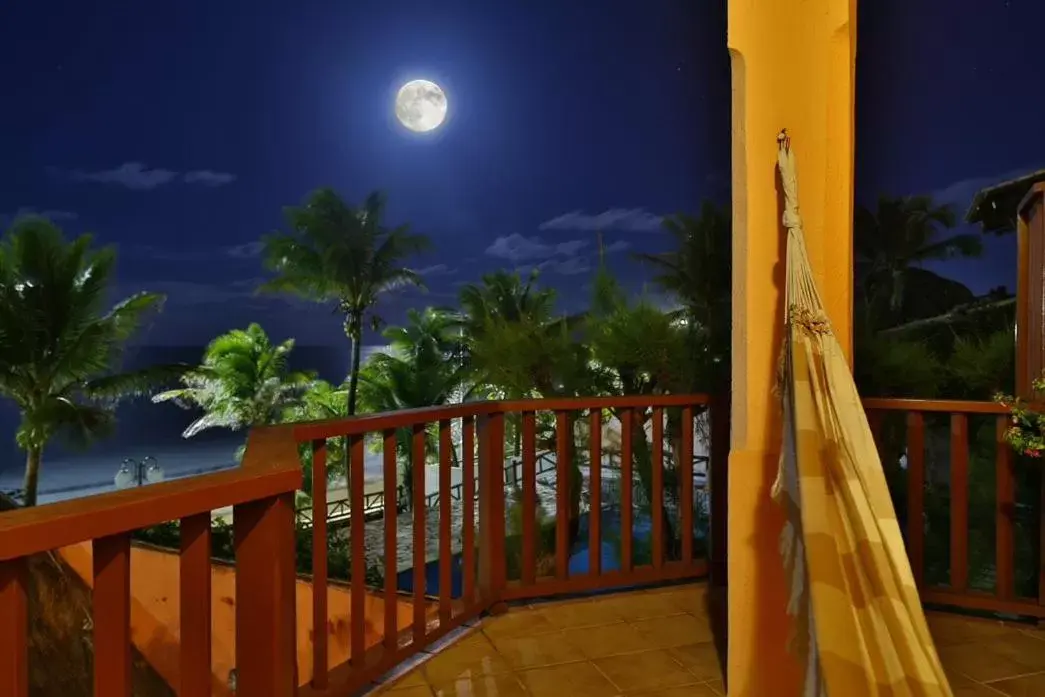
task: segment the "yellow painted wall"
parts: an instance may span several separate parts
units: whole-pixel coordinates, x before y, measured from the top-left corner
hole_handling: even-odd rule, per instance
[[[728,683],[730,697],[792,697],[798,694],[800,668],[787,653],[786,586],[778,544],[784,516],[770,499],[769,492],[777,468],[781,433],[778,402],[773,392],[783,322],[782,291],[785,243],[776,170],[776,134],[787,127],[797,156],[800,204],[810,256],[829,317],[847,352],[851,351],[853,163],[856,0],[729,0],[729,44],[733,73],[733,345],[732,426],[729,471],[729,636]]]
[[[180,609],[179,555],[149,547],[133,546],[131,552],[131,632],[134,643],[157,672],[172,686],[178,686]],[[212,566],[212,666],[214,677],[212,694],[219,697],[228,697],[227,677],[235,662],[235,567],[218,563]],[[332,668],[349,658],[350,596],[347,587],[328,586],[328,663]],[[304,684],[311,680],[312,612],[312,584],[299,578],[297,585],[297,635],[299,683]],[[89,587],[93,587],[92,552],[90,542],[60,549],[60,554]],[[383,635],[384,599],[375,593],[366,596],[366,643],[368,647],[380,642]],[[410,598],[402,597],[398,609],[398,626],[401,630],[412,626],[413,606]]]

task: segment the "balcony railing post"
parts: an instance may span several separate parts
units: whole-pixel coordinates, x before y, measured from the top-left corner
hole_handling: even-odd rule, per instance
[[[236,506],[233,519],[236,554],[236,650],[237,693],[253,697],[292,697],[296,691],[296,649],[294,517],[293,492],[279,496]]]
[[[0,627],[0,694],[16,697],[28,697],[29,691],[28,674],[28,635],[29,631],[28,614],[29,578],[27,558],[18,558],[0,562]]]
[[[495,604],[499,602],[506,583],[504,465],[505,461],[504,432],[504,414],[499,412],[479,416],[477,423],[479,451],[478,473],[479,499],[478,586],[483,604]]]
[[[728,540],[728,490],[727,486],[731,431],[730,424],[730,394],[728,390],[723,390],[712,397],[710,413],[710,435],[708,484],[710,496],[710,519],[709,572],[712,585],[725,587],[726,583],[728,564],[727,558]]]

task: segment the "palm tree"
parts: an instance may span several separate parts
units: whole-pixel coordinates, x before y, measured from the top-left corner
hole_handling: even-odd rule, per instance
[[[465,321],[468,336],[482,335],[486,320],[497,318],[509,322],[521,322],[527,319],[550,321],[553,315],[556,297],[554,290],[537,287],[538,271],[533,271],[524,282],[518,273],[500,270],[483,275],[479,284],[468,284],[460,290],[460,302]]]
[[[389,327],[383,335],[392,343],[387,352],[381,352],[371,355],[360,373],[359,394],[361,407],[368,412],[382,412],[449,404],[462,384],[465,368],[452,352],[456,345],[450,333],[455,325],[455,319],[441,312],[430,308],[421,313],[413,310],[408,314],[408,325],[404,327]],[[402,481],[408,502],[412,502],[413,469],[420,464],[414,462],[409,429],[403,429],[398,433],[397,444],[400,460],[404,463]],[[437,450],[436,433],[426,435],[426,454],[435,454]]]
[[[585,329],[585,343],[589,345],[594,362],[613,375],[611,393],[629,395],[687,391],[694,382],[693,373],[699,369],[690,358],[692,348],[690,332],[646,299],[631,301],[602,264],[595,278],[592,307]],[[653,481],[654,465],[664,470],[665,462],[654,463],[646,432],[649,415],[646,410],[634,410],[632,414],[632,451],[620,455],[633,461],[646,507],[661,493],[654,492]],[[667,436],[673,444],[672,453],[677,457],[681,452],[681,415],[669,412]],[[666,534],[663,541],[669,553],[673,544],[675,525],[668,509],[663,507],[662,520]],[[667,470],[665,493],[674,490],[673,480],[679,470],[675,467]]]
[[[465,285],[460,292],[462,332],[465,354],[477,382],[495,388],[508,397],[520,398],[534,395],[552,396],[563,393],[562,376],[555,367],[564,356],[563,351],[572,355],[573,331],[584,318],[577,316],[555,316],[556,295],[554,290],[535,286],[539,275],[535,270],[524,283],[519,274],[502,270],[482,276],[481,283]]]
[[[115,407],[120,400],[144,394],[174,375],[179,367],[165,366],[120,373],[120,358],[126,342],[137,330],[147,315],[160,309],[164,296],[138,292],[105,310],[116,259],[113,248],[92,249],[91,236],[83,235],[68,243],[57,226],[43,218],[19,218],[0,241],[0,394],[16,403],[22,416],[15,440],[26,452],[24,505],[35,506],[44,447],[57,436],[83,445],[109,432],[115,424]]]
[[[347,414],[347,389],[344,385],[335,386],[323,380],[314,380],[298,401],[294,400],[284,408],[281,421],[285,423],[345,418]],[[345,437],[327,439],[326,473],[328,482],[347,477],[347,453]],[[311,442],[299,445],[299,454],[302,461],[303,479],[302,490],[299,495],[306,500],[311,500],[313,468],[313,451]]]
[[[205,350],[202,363],[182,376],[183,387],[162,392],[152,397],[155,403],[171,401],[186,409],[197,408],[204,413],[189,425],[182,434],[184,438],[190,438],[208,428],[225,428],[235,431],[246,428],[280,422],[288,409],[301,402],[302,397],[315,381],[314,374],[288,370],[287,360],[294,346],[293,338],[274,345],[259,324],[250,324],[246,330],[233,330],[214,339]],[[242,446],[237,452],[237,458],[242,455]]]
[[[333,303],[335,311],[343,316],[343,329],[353,346],[347,393],[348,415],[355,414],[360,366],[363,329],[368,319],[371,327],[378,328],[381,322],[373,309],[383,294],[408,285],[422,286],[419,274],[403,265],[407,258],[426,249],[429,242],[426,237],[409,232],[407,226],[388,228],[381,224],[386,201],[380,193],[372,193],[358,209],[350,207],[332,189],[320,189],[310,195],[303,206],[289,208],[286,213],[289,232],[271,234],[262,239],[265,265],[277,275],[260,287],[262,291],[291,293],[315,302]]]
[[[854,252],[858,283],[867,303],[874,305],[879,300],[886,301],[888,310],[893,314],[902,309],[909,294],[907,284],[911,272],[926,262],[950,259],[956,257],[979,257],[984,249],[979,234],[967,233],[947,235],[943,233],[956,225],[956,215],[949,205],[936,205],[929,196],[883,197],[879,198],[876,209],[858,208],[854,220]],[[921,269],[922,275],[933,274]]]
[[[406,324],[402,326],[393,326],[386,329],[383,334],[393,352],[423,364],[436,360],[450,360],[459,364],[462,360],[462,344],[464,337],[460,319],[449,311],[428,307],[420,312],[412,308],[408,310]]]
[[[664,253],[640,253],[635,255],[637,259],[652,266],[655,272],[653,280],[663,291],[677,300],[681,307],[672,316],[685,321],[700,369],[693,376],[712,380],[712,388],[720,388],[729,378],[729,357],[731,334],[731,216],[728,208],[705,201],[698,216],[679,214],[664,219],[663,227],[673,240],[673,249]],[[707,389],[708,385],[693,384],[690,389]]]

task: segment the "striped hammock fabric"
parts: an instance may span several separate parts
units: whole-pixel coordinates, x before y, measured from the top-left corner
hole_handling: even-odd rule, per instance
[[[953,697],[930,635],[879,458],[846,358],[828,323],[810,268],[799,215],[795,162],[787,136],[780,134],[779,166],[785,197],[784,224],[788,232],[786,272],[786,329],[778,386],[783,405],[783,452],[772,496],[787,510],[787,521],[780,547],[790,582],[789,612],[796,620],[791,648],[805,665],[804,697]]]

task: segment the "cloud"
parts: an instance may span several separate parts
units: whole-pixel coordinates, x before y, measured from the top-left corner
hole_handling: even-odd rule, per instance
[[[247,243],[230,247],[225,250],[225,255],[238,259],[250,259],[258,257],[261,253],[263,246],[262,242],[257,241]]]
[[[652,214],[641,208],[626,209],[614,208],[598,214],[587,214],[579,210],[564,214],[543,223],[539,226],[539,230],[609,231],[648,232],[661,230],[662,217]]]
[[[223,261],[229,258],[240,260],[247,260],[254,259],[259,256],[262,246],[261,242],[251,242],[229,247],[190,248],[178,247],[171,248],[148,245],[139,245],[123,248],[126,254],[135,258],[172,262],[194,262]]]
[[[236,175],[230,173],[220,172],[205,169],[187,172],[183,177],[184,183],[193,184],[199,184],[211,187],[217,187],[229,184],[236,180]]]
[[[544,259],[558,255],[567,256],[574,256],[582,249],[589,244],[587,240],[575,240],[554,244],[549,244],[536,237],[527,237],[517,234],[499,237],[484,251],[488,256],[504,259],[514,262],[520,262]]]
[[[128,162],[114,169],[90,172],[74,171],[71,175],[74,180],[99,183],[116,184],[134,190],[150,190],[173,181],[178,174],[174,171],[158,168],[150,169],[141,163],[135,162]]]
[[[534,272],[549,273],[564,275],[575,275],[589,272],[592,268],[590,260],[587,256],[578,256],[565,259],[549,259],[538,263],[518,265],[511,270],[520,276],[525,277]]]
[[[148,280],[128,281],[117,283],[116,294],[121,298],[140,292],[160,293],[166,295],[166,305],[199,305],[224,303],[235,299],[246,298],[254,295],[254,287],[249,279],[225,284],[215,284],[199,282],[172,280]]]
[[[444,276],[456,273],[456,269],[452,268],[445,264],[440,263],[433,265],[414,269],[414,272],[421,276]]]
[[[150,168],[139,162],[127,162],[114,169],[95,171],[74,170],[70,174],[71,178],[77,181],[112,184],[139,191],[151,190],[175,182],[179,177],[179,172],[161,168]],[[180,176],[183,183],[214,187],[222,186],[233,182],[237,177],[232,174],[205,169],[191,171]]]
[[[291,294],[277,293],[259,293],[258,289],[265,280],[261,277],[249,277],[218,283],[211,283],[200,281],[172,280],[145,280],[122,281],[116,285],[116,294],[120,299],[140,292],[162,293],[166,297],[165,306],[170,307],[182,307],[234,303],[239,307],[250,307],[256,309],[278,308],[289,305],[297,308],[306,307],[326,307],[321,303],[315,303]]]
[[[592,262],[596,255],[590,249],[590,241],[581,239],[551,244],[539,238],[514,234],[507,236],[498,237],[485,251],[488,256],[509,261],[515,264],[515,272],[524,276],[534,271],[538,271],[566,275],[575,275],[589,272],[592,267]],[[630,249],[631,245],[628,241],[619,240],[607,245],[603,250],[609,254],[618,253]]]
[[[933,201],[939,204],[950,204],[955,206],[957,214],[963,216],[970,205],[975,194],[985,188],[1007,181],[1019,178],[1043,168],[1045,164],[1036,165],[1011,170],[994,176],[970,178],[958,181],[931,193]]]
[[[0,214],[0,222],[5,224],[23,216],[37,216],[49,219],[55,223],[72,221],[78,219],[78,214],[74,212],[61,210],[41,210],[30,207],[21,207],[11,214]]]
[[[590,272],[591,266],[587,258],[583,257],[575,257],[562,261],[555,261],[544,267],[550,271],[562,275],[575,275]]]

